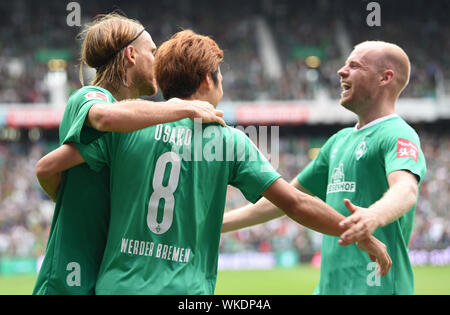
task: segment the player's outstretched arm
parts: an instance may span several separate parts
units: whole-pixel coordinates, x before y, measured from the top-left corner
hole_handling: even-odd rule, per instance
[[[395,171],[388,175],[389,190],[385,193],[381,199],[366,209],[353,205],[350,200],[344,200],[345,204],[352,214],[340,223],[342,227],[350,228],[341,236],[344,241],[351,243],[356,239],[360,239],[372,235],[376,228],[384,226],[396,220],[412,208],[417,201],[418,189],[418,183],[416,177],[408,171]]]
[[[263,196],[271,202],[277,207],[282,210],[291,218],[297,222],[309,228],[328,235],[340,236],[346,230],[338,224],[345,219],[345,217],[328,205],[319,199],[301,192],[288,183],[284,180],[280,178],[273,183],[263,192]]]
[[[57,194],[61,179],[61,172],[84,162],[84,160],[78,151],[74,144],[68,143],[49,153],[39,160],[36,166],[36,176],[42,188],[51,199],[56,202]]]
[[[251,203],[243,207],[234,210],[228,211],[224,214],[222,230],[222,233],[224,233],[240,229],[267,222],[285,215],[285,212],[265,198],[261,198],[257,203],[253,204]],[[295,177],[289,184],[303,192],[310,194],[306,189],[302,187]]]
[[[214,108],[214,106],[207,102],[192,100],[192,101],[177,99],[172,99],[166,102],[155,102],[138,99],[136,100],[126,100],[115,103],[96,103],[90,108],[86,122],[90,126],[98,130],[108,132],[130,132],[162,123],[171,122],[186,118],[194,119],[201,118],[203,123],[216,122],[224,126],[227,125],[223,119],[223,112]]]
[[[297,222],[311,229],[329,235],[340,236],[346,229],[339,224],[345,217],[319,199],[302,192],[287,183],[287,182],[280,178],[264,191],[263,195],[275,205],[282,210],[291,218]],[[384,244],[372,236],[357,240],[361,249],[367,251],[371,257],[377,261],[381,268],[380,273],[383,277],[389,270],[392,263]],[[338,244],[345,245],[351,244],[341,239]]]

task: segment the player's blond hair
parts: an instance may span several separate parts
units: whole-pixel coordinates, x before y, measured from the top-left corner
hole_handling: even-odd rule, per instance
[[[96,74],[94,78],[90,83],[91,85],[102,86],[108,86],[114,89],[118,89],[122,85],[128,86],[126,80],[125,56],[124,49],[126,45],[142,32],[143,26],[139,21],[122,16],[116,13],[112,13],[104,15],[99,15],[92,23],[86,24],[78,37],[83,40],[81,51],[80,66],[80,81],[83,86],[83,72],[82,65],[86,64],[91,67],[96,69]]]

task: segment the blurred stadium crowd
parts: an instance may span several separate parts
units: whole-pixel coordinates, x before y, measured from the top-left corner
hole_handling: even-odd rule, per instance
[[[337,72],[353,44],[370,39],[381,39],[398,43],[409,54],[413,66],[409,85],[401,97],[437,97],[444,78],[450,78],[450,54],[442,53],[450,50],[448,14],[450,7],[449,1],[379,1],[382,5],[382,28],[371,28],[366,25],[366,1],[355,1],[356,5],[349,6],[347,1],[308,0],[304,1],[282,0],[211,1],[205,0],[169,0],[143,3],[136,0],[118,1],[98,0],[94,1],[80,1],[83,23],[97,14],[111,12],[114,2],[130,17],[138,18],[148,29],[157,46],[181,28],[190,28],[199,33],[212,36],[225,52],[225,64],[221,67],[224,78],[224,101],[313,99],[320,92],[336,99],[341,91]],[[50,95],[44,79],[49,67],[42,56],[49,53],[49,48],[66,58],[70,91],[79,88],[78,73],[78,59],[79,43],[74,39],[81,28],[66,25],[67,10],[60,0],[34,1],[17,0],[12,2],[0,1],[0,28],[7,31],[0,32],[0,104],[17,103],[47,103]],[[0,142],[0,256],[38,256],[44,253],[53,212],[54,205],[43,193],[35,177],[35,164],[49,149],[50,143],[42,140],[33,144],[20,142]],[[450,135],[419,130],[423,150],[427,158],[428,174],[422,185],[411,243],[411,249],[440,249],[450,247],[450,170]],[[220,247],[223,254],[244,251],[266,252],[293,248],[303,254],[312,254],[320,248],[321,235],[303,228],[285,217],[263,225],[223,235]],[[288,135],[280,138],[280,166],[278,171],[289,181],[310,161],[309,154],[313,139],[307,136]],[[281,63],[277,79],[268,77],[257,38],[261,29],[260,21],[270,29]],[[227,209],[239,207],[247,203],[236,189],[229,188]],[[320,63],[306,64],[305,57],[312,54],[319,57]]]
[[[441,77],[450,77],[450,56],[441,52],[450,50],[450,44],[446,37],[450,30],[447,17],[450,7],[449,1],[379,1],[382,5],[382,27],[368,27],[366,23],[366,1],[336,1],[248,0],[244,1],[170,0],[143,4],[137,0],[119,1],[102,0],[92,1],[80,1],[83,24],[97,14],[109,12],[115,8],[114,3],[129,16],[139,19],[148,28],[157,46],[181,28],[190,28],[199,33],[212,36],[225,51],[225,63],[223,67],[225,96],[224,100],[303,99],[313,98],[319,90],[332,97],[337,97],[340,92],[339,79],[336,72],[355,43],[370,39],[381,39],[396,42],[409,54],[413,65],[410,86],[403,92],[403,97],[435,97]],[[79,87],[78,66],[79,43],[74,39],[81,28],[67,26],[66,19],[68,12],[62,2],[57,0],[33,1],[18,0],[11,3],[2,1],[0,5],[0,28],[5,31],[0,32],[0,99],[2,103],[21,102],[47,102],[48,92],[44,81],[47,65],[43,58],[50,48],[68,61],[67,69],[71,91]],[[263,29],[258,21],[263,21],[272,36],[280,62],[280,68],[273,78],[265,72],[267,60],[262,57],[259,37]],[[319,57],[319,62],[306,64],[304,60],[309,54]]]
[[[48,149],[45,140],[32,145],[21,143],[0,144],[0,256],[39,256],[44,252],[50,226],[54,205],[44,194],[40,188],[34,174],[35,165],[38,160]],[[419,201],[416,211],[414,228],[410,243],[410,249],[443,249],[450,246],[450,190],[450,135],[440,136],[433,132],[419,131],[423,150],[427,158],[428,173],[422,184]],[[234,232],[223,234],[221,242],[221,253],[232,253],[246,251],[265,252],[287,250],[297,250],[302,255],[309,256],[320,249],[321,235],[302,227],[288,218],[281,218],[265,224]],[[279,171],[288,182],[310,161],[309,152],[315,140],[309,136],[282,136],[280,140]],[[247,203],[240,192],[230,186],[227,196],[227,210],[242,206]]]

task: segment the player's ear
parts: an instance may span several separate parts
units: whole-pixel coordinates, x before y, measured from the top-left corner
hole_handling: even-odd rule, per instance
[[[215,80],[213,79],[213,75],[212,73],[208,73],[206,76],[206,77],[208,84],[209,89],[214,89],[216,86]]]
[[[204,91],[206,92],[212,90],[214,86],[214,82],[210,73],[209,73],[204,76],[202,81],[200,85],[200,88]]]
[[[136,50],[134,46],[130,45],[125,48],[125,63],[127,66],[131,66],[136,64]]]
[[[394,78],[394,71],[390,69],[386,69],[388,70],[383,71],[380,78],[380,85],[385,85],[390,83]]]

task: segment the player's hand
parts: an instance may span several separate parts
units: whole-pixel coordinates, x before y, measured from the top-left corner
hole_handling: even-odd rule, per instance
[[[355,243],[362,250],[368,253],[369,257],[372,261],[377,262],[377,274],[381,276],[385,276],[389,271],[392,265],[392,261],[387,251],[385,244],[380,241],[373,236],[371,236],[365,240]]]
[[[194,100],[195,101],[187,101],[192,109],[192,116],[190,117],[192,120],[197,119],[201,119],[203,123],[210,123],[215,122],[220,124],[223,126],[227,126],[223,118],[224,113],[220,110],[217,110],[214,106],[207,102]]]
[[[365,208],[359,207],[352,204],[350,200],[344,199],[345,207],[351,212],[350,216],[340,222],[340,226],[348,229],[341,235],[341,240],[346,244],[350,244],[367,238],[372,235],[376,228],[379,227],[379,223],[375,214],[369,210]]]

